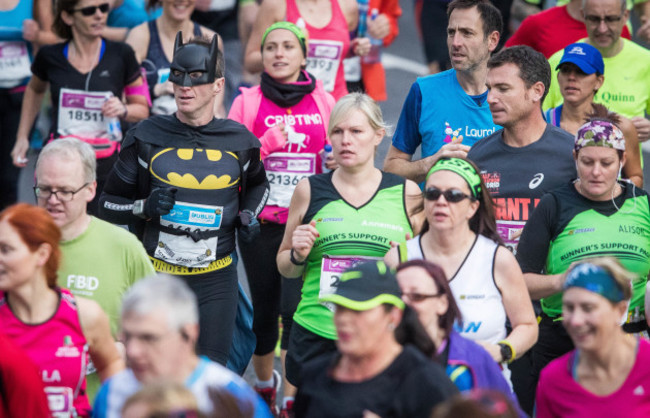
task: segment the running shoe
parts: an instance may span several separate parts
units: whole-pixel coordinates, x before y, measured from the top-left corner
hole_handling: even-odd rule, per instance
[[[279,391],[281,384],[281,376],[277,370],[273,370],[273,379],[274,383],[273,387],[269,388],[260,388],[255,385],[254,389],[267,404],[271,412],[272,416],[277,418],[279,415],[279,409],[276,402],[277,398],[277,392]]]
[[[293,403],[295,402],[291,401],[287,401],[286,407],[283,407],[280,412],[279,418],[294,418]]]

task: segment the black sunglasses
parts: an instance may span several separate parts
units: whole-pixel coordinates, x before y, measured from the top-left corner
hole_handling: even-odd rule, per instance
[[[423,194],[425,199],[431,201],[437,201],[441,195],[444,196],[445,200],[450,203],[457,203],[465,199],[475,200],[475,198],[469,195],[465,194],[461,191],[457,189],[452,189],[442,190],[435,187],[431,187],[424,190]]]
[[[78,9],[74,9],[73,12],[80,12],[84,16],[91,16],[95,14],[98,8],[102,13],[106,13],[109,11],[110,7],[109,3],[104,3],[97,6],[89,6]]]

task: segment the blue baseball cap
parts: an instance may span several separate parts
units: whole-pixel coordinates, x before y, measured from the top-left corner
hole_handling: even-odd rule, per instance
[[[594,47],[585,43],[574,43],[567,46],[564,50],[562,58],[556,69],[559,69],[563,63],[572,63],[576,65],[586,74],[591,74],[596,73],[600,75],[604,74],[604,63],[601,53]]]

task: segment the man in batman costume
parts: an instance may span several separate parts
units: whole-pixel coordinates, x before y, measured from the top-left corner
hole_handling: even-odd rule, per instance
[[[211,43],[201,39],[194,39],[184,45],[180,31],[176,38],[169,79],[174,85],[174,96],[179,110],[174,115],[154,116],[138,124],[127,133],[118,160],[110,174],[100,200],[100,216],[112,223],[131,225],[142,240],[156,270],[183,278],[196,294],[199,302],[200,323],[199,352],[224,365],[228,359],[234,327],[238,300],[238,281],[236,267],[235,232],[238,227],[240,239],[253,240],[259,229],[256,217],[266,203],[269,187],[261,160],[259,140],[242,125],[229,119],[216,119],[213,110],[215,97],[222,92],[224,84],[224,62],[215,36]]]

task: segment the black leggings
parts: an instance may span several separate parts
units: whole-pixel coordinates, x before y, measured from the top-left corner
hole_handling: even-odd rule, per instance
[[[23,97],[23,92],[12,92],[13,89],[0,89],[0,210],[17,202],[18,193],[17,195],[20,168],[14,166],[11,156],[11,151],[15,143],[19,122]]]
[[[197,346],[200,354],[205,355],[213,361],[225,366],[229,356],[237,311],[238,295],[237,256],[233,253],[233,262],[228,266],[213,272],[197,275],[180,276],[188,285],[197,296],[199,308],[199,319],[200,333]]]
[[[261,223],[261,232],[255,243],[247,244],[239,241],[240,252],[247,276],[251,292],[254,311],[253,330],[257,339],[255,354],[260,356],[265,355],[273,351],[278,339],[278,316],[282,316],[283,331],[281,344],[281,348],[286,349],[295,311],[300,300],[302,283],[301,279],[289,279],[282,277],[278,271],[276,260],[276,256],[285,231],[285,225],[273,223]]]

